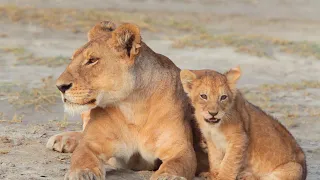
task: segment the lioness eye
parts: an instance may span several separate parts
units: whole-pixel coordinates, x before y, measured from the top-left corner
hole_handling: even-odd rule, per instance
[[[98,61],[99,59],[100,58],[92,57],[87,61],[86,65],[92,64]]]
[[[205,100],[207,100],[207,95],[205,94],[200,94],[200,97]]]
[[[220,97],[220,101],[225,101],[223,100],[227,99],[227,95],[223,95]]]

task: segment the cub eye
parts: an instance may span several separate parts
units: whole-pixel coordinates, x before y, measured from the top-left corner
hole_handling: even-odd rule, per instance
[[[223,101],[227,99],[227,95],[223,95],[220,97],[220,101]]]
[[[207,100],[207,95],[205,94],[200,94],[200,97],[205,100]]]
[[[88,60],[86,64],[87,65],[88,65],[92,64],[98,61],[99,59],[100,58],[92,57],[89,59]]]

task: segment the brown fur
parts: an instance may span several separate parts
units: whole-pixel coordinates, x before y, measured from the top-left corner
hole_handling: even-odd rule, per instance
[[[66,152],[73,152],[70,171],[66,175],[66,179],[76,179],[80,178],[89,179],[94,176],[99,179],[103,179],[105,174],[103,164],[113,161],[114,165],[137,170],[151,170],[158,169],[150,179],[183,177],[189,179],[194,178],[196,167],[196,159],[193,147],[192,131],[190,124],[192,117],[188,98],[184,92],[179,77],[180,70],[165,56],[155,53],[141,40],[139,27],[132,24],[123,24],[117,28],[104,28],[105,25],[110,26],[110,22],[98,23],[88,34],[89,42],[74,53],[71,62],[57,81],[57,86],[72,84],[72,86],[62,94],[66,110],[77,113],[81,110],[84,123],[84,133],[78,132],[72,135],[64,133],[50,138],[47,145],[48,148]],[[75,150],[59,139],[74,139],[72,146],[76,146]],[[162,162],[159,168],[158,158]],[[131,163],[134,158],[136,163]]]
[[[215,71],[209,70],[192,71],[186,70],[181,70],[181,79],[185,90],[189,96],[195,109],[195,113],[196,119],[203,134],[206,139],[208,147],[210,166],[210,172],[204,174],[212,179],[225,180],[243,179],[258,180],[302,180],[306,179],[306,162],[304,153],[288,130],[275,119],[263,112],[262,110],[245,100],[241,93],[236,88],[236,83],[239,78],[241,73],[239,67],[232,69],[225,74],[221,74]]]

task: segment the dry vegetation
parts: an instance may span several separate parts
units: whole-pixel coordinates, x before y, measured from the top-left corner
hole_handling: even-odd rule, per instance
[[[260,85],[260,89],[267,91],[280,91],[287,90],[285,91],[292,90],[301,90],[309,88],[320,88],[320,81],[310,81],[304,80],[300,82],[291,83],[281,84],[265,84],[261,86]]]
[[[57,90],[54,86],[53,80],[51,76],[42,79],[42,84],[38,87],[34,87],[36,88],[29,89],[26,84],[10,83],[6,83],[4,82],[0,83],[0,100],[6,100],[17,108],[30,107],[34,107],[35,110],[38,110],[49,111],[47,107],[47,106],[51,104],[55,104],[60,97],[58,92]]]
[[[64,29],[70,30],[74,32],[84,32],[91,28],[96,22],[103,20],[111,20],[115,22],[132,22],[139,25],[142,29],[150,31],[155,31],[168,29],[172,29],[183,30],[188,31],[193,29],[191,22],[185,21],[178,21],[173,19],[170,14],[162,14],[159,18],[159,14],[155,14],[151,12],[146,13],[136,12],[124,12],[113,10],[102,10],[94,9],[88,10],[51,8],[41,9],[30,7],[18,7],[14,5],[1,5],[0,10],[1,14],[0,19],[7,21],[23,23],[34,23],[39,24],[45,27],[61,30]]]
[[[1,144],[0,149],[0,156],[1,154],[5,154],[9,153],[12,147],[12,141],[9,137],[5,136],[0,136],[0,146]]]
[[[291,83],[283,84],[265,84],[253,89],[248,89],[244,88],[242,91],[247,99],[254,104],[260,107],[267,112],[270,113],[276,114],[280,121],[287,126],[292,127],[296,126],[298,122],[295,120],[306,119],[311,119],[316,119],[320,117],[320,107],[316,106],[310,106],[298,104],[293,104],[285,98],[288,97],[303,96],[298,98],[305,98],[310,95],[302,90],[313,88],[320,88],[320,81],[302,81],[300,82]],[[299,94],[290,95],[290,94],[294,92]],[[281,99],[281,101],[278,100]]]
[[[313,57],[320,60],[320,44],[305,41],[299,42],[292,41],[261,35],[252,35],[230,34],[213,35],[206,33],[202,34],[197,34],[189,35],[179,39],[175,40],[173,47],[179,48],[190,47],[195,47],[199,48],[208,47],[212,48],[229,46],[235,48],[237,52],[245,53],[261,57],[262,56],[273,58],[273,50],[279,50],[284,53],[295,54],[304,57]]]
[[[139,25],[143,30],[155,32],[164,32],[167,34],[184,32],[186,36],[182,38],[174,39],[173,47],[179,48],[190,47],[209,47],[213,48],[227,46],[235,47],[236,51],[257,56],[264,56],[273,58],[273,50],[279,50],[285,53],[294,54],[305,57],[312,57],[320,59],[320,44],[306,41],[300,42],[290,41],[283,39],[261,35],[227,34],[217,34],[209,33],[205,26],[206,20],[196,20],[191,17],[187,18],[173,14],[168,13],[160,15],[154,12],[124,12],[116,10],[92,10],[66,9],[52,8],[40,9],[32,7],[19,7],[12,5],[2,5],[0,8],[0,19],[7,21],[31,24],[33,23],[41,25],[45,27],[60,30],[69,30],[75,32],[85,32],[93,26],[97,22],[101,20],[111,20],[117,23],[122,22],[132,22]],[[31,63],[37,61],[28,61]]]
[[[65,113],[63,119],[56,119],[49,121],[51,123],[55,125],[60,129],[58,130],[64,129],[70,125],[70,122],[69,122],[66,114]]]
[[[26,49],[22,47],[2,47],[1,49],[0,47],[0,51],[7,53],[11,53],[15,55],[17,58],[15,65],[35,65],[52,67],[56,67],[60,66],[65,65],[70,61],[68,57],[59,56],[53,57],[38,57],[33,54]]]
[[[14,114],[14,116],[10,119],[6,118],[3,114],[0,113],[0,122],[4,122],[13,124],[14,123],[21,123],[22,121],[24,116],[22,115]]]

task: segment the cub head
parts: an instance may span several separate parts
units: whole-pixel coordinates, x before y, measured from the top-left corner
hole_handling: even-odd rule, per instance
[[[195,114],[197,119],[202,119],[210,123],[218,123],[229,109],[232,105],[236,94],[236,83],[239,78],[241,74],[240,67],[230,69],[227,73],[221,74],[212,70],[181,70],[180,75],[181,81],[183,85],[184,91],[188,94],[195,109]]]
[[[57,80],[56,85],[61,93],[64,106],[66,111],[72,113],[80,113],[98,106],[100,107],[104,107],[108,104],[116,103],[128,97],[134,88],[134,81],[133,66],[135,60],[139,55],[141,44],[140,30],[136,25],[130,24],[123,24],[116,28],[114,23],[107,21],[102,21],[93,27],[88,33],[88,42],[83,46],[74,52],[70,63]]]

